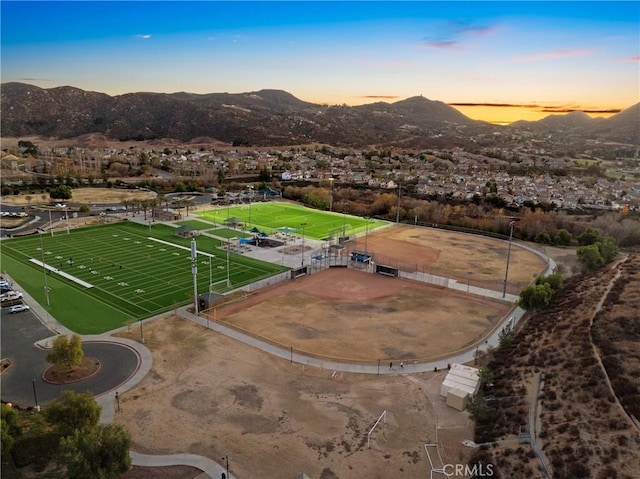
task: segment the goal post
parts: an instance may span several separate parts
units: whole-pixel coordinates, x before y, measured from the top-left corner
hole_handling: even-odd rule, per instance
[[[387,412],[385,409],[380,416],[369,431],[367,435],[367,447],[370,448],[370,442],[371,436],[376,427],[382,422],[383,427],[386,423],[386,416]]]
[[[231,286],[230,279],[227,278],[220,281],[213,282],[209,284],[209,292],[212,293],[219,293],[222,291],[216,291],[216,286],[220,285],[224,285],[226,288],[226,290],[231,290]]]

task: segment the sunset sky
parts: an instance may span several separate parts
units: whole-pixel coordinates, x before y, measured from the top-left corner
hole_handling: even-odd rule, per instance
[[[594,116],[609,116],[640,101],[640,2],[618,2],[459,2],[328,2],[247,2],[160,2],[154,1],[132,2],[41,2],[1,1],[1,80],[23,82],[46,88],[67,85],[114,95],[133,92],[241,93],[268,88],[285,90],[303,100],[318,103],[355,105],[380,101],[392,102],[418,95],[447,103],[472,118],[503,124],[520,119],[535,120],[554,113],[582,110]]]

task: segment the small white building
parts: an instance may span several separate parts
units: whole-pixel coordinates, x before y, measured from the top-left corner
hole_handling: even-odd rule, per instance
[[[440,395],[447,400],[447,404],[460,410],[460,406],[464,405],[463,410],[469,398],[477,393],[480,387],[479,374],[479,369],[458,364],[453,364],[441,386]]]

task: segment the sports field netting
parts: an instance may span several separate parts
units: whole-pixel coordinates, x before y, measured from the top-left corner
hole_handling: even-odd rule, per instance
[[[239,205],[209,210],[196,213],[201,219],[224,225],[229,218],[234,218],[243,223],[246,230],[256,227],[262,232],[269,234],[282,232],[301,236],[304,222],[304,235],[309,238],[320,239],[342,236],[350,236],[372,230],[389,223],[383,221],[370,219],[333,212],[320,211],[288,203],[270,202],[266,203],[254,203],[250,205]]]
[[[2,241],[2,267],[42,305],[47,305],[44,290],[44,270],[51,290],[49,312],[71,330],[84,334],[103,332],[133,321],[149,317],[193,301],[193,279],[191,268],[190,239],[175,236],[173,227],[155,224],[152,228],[134,223],[120,223],[74,230],[69,234],[59,233],[53,236],[43,234]],[[211,283],[227,280],[227,253],[216,248],[222,241],[200,235],[197,239],[198,292],[207,292]],[[233,289],[288,269],[287,268],[246,257],[242,255],[230,253],[228,278]]]

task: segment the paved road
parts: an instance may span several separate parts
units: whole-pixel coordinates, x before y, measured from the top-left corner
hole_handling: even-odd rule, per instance
[[[9,358],[14,365],[0,376],[2,400],[24,407],[35,406],[36,396],[40,407],[58,397],[63,390],[72,390],[78,392],[90,391],[93,395],[100,395],[117,387],[130,379],[140,366],[140,355],[128,345],[98,339],[83,342],[83,349],[86,357],[96,358],[101,364],[100,370],[90,378],[74,384],[60,385],[49,384],[42,379],[42,374],[50,365],[46,360],[47,351],[36,344],[54,335],[31,311],[9,315],[4,309],[0,315],[2,334],[0,345],[2,358]],[[33,389],[34,383],[36,391],[35,397]]]

